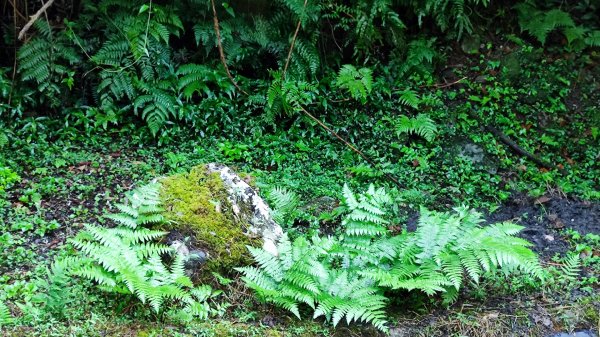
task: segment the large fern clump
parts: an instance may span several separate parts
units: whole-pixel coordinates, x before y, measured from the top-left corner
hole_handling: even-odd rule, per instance
[[[19,49],[17,57],[18,61],[18,70],[23,81],[34,82],[37,86],[37,91],[42,95],[39,99],[40,104],[47,104],[54,109],[64,104],[61,98],[74,86],[73,72],[72,67],[81,60],[80,55],[70,42],[65,32],[58,31],[54,31],[48,22],[41,20],[37,20],[34,24],[38,35],[33,38]]]
[[[252,247],[247,247],[259,266],[238,268],[245,275],[243,279],[249,287],[255,290],[259,298],[285,308],[300,318],[299,304],[303,303],[311,307],[314,311],[313,317],[324,316],[335,325],[345,316],[347,323],[358,321],[370,322],[385,331],[385,311],[386,299],[383,295],[382,290],[367,278],[363,277],[351,268],[339,267],[334,253],[341,247],[337,239],[313,237],[309,240],[301,236],[292,242],[285,235],[278,244],[278,255],[273,255],[265,250]]]
[[[116,228],[109,228],[93,225],[86,226],[86,230],[78,235],[73,241],[74,246],[82,252],[83,257],[73,266],[75,274],[96,282],[103,290],[134,295],[144,303],[149,303],[156,313],[169,307],[168,313],[188,319],[193,317],[206,318],[211,310],[205,300],[216,294],[207,286],[195,286],[185,273],[183,256],[175,253],[174,249],[156,242],[167,233],[142,227],[162,222],[159,192],[160,185],[155,183],[136,189],[129,197],[129,204],[118,204],[117,208],[122,212],[106,216],[119,224]],[[170,266],[164,262],[165,257],[173,257]],[[173,306],[180,308],[174,311]]]
[[[465,207],[456,208],[453,212],[435,212],[422,208],[417,231],[392,235],[387,227],[394,225],[388,211],[393,200],[384,189],[376,189],[372,186],[364,193],[356,195],[346,185],[343,191],[346,216],[342,222],[343,232],[340,236],[324,238],[315,235],[309,239],[301,236],[291,242],[286,235],[280,240],[276,254],[258,248],[248,247],[258,266],[239,268],[247,285],[256,291],[260,298],[280,306],[300,317],[299,305],[304,304],[314,310],[314,317],[324,316],[336,326],[344,317],[346,322],[361,321],[371,323],[381,330],[386,331],[385,306],[388,300],[384,294],[388,290],[420,291],[428,295],[442,294],[447,304],[455,301],[462,285],[468,280],[477,282],[487,274],[501,270],[506,273],[525,273],[538,278],[542,278],[542,269],[535,254],[529,249],[530,243],[515,236],[523,228],[511,223],[502,223],[482,227],[482,215]]]
[[[584,25],[577,25],[569,13],[560,9],[553,9],[546,11],[541,10],[535,7],[532,3],[526,2],[521,2],[514,6],[517,11],[520,26],[522,31],[526,31],[538,40],[542,45],[546,44],[548,36],[554,31],[558,31],[562,33],[566,39],[569,47],[575,50],[581,50],[587,47],[596,47],[600,46],[600,30],[592,29]]]

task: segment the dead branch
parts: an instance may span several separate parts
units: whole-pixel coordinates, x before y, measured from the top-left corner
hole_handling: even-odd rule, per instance
[[[21,30],[19,33],[18,38],[20,40],[22,40],[26,33],[42,14],[43,13],[45,13],[48,8],[53,4],[54,0],[48,0],[34,15],[30,17],[30,19],[27,23]]]
[[[282,79],[285,79],[285,75],[291,59],[292,54],[300,27],[301,27],[301,19],[299,19],[292,40],[291,45],[289,50],[284,68],[282,74]],[[303,6],[303,10],[305,11],[306,10],[307,2],[309,0],[305,0]]]
[[[218,18],[215,4],[215,0],[211,0],[212,9],[213,13],[213,17],[214,29],[216,34],[219,53],[221,62],[225,70],[228,77],[235,87],[244,94],[248,95],[249,94],[240,88],[234,79],[227,65],[222,44],[220,31]]]

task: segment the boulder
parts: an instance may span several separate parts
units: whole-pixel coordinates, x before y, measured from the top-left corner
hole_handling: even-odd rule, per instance
[[[194,167],[190,171],[158,179],[161,185],[160,197],[163,205],[166,222],[162,229],[171,232],[167,241],[179,252],[186,257],[186,265],[196,274],[207,274],[204,272],[227,272],[237,267],[251,262],[246,246],[260,246],[277,255],[276,242],[283,234],[282,227],[271,218],[271,209],[246,180],[227,166],[213,163]]]
[[[218,173],[224,184],[228,192],[228,199],[232,206],[232,210],[238,221],[248,224],[247,231],[251,234],[260,237],[263,241],[263,248],[270,251],[276,255],[276,242],[283,236],[283,231],[280,225],[276,223],[272,217],[272,210],[268,205],[248,183],[227,166],[220,164],[212,163],[207,165],[207,170],[212,173]]]

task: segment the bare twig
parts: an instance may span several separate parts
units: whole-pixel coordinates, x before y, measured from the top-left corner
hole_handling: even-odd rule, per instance
[[[44,14],[48,8],[52,5],[55,0],[48,0],[33,16],[32,15],[28,23],[23,27],[19,33],[18,38],[21,41],[27,32],[43,12]]]
[[[561,174],[565,174],[566,172],[555,165],[551,163],[546,161],[539,157],[529,152],[522,148],[515,142],[503,133],[488,123],[486,123],[478,116],[473,112],[469,111],[469,115],[477,121],[482,126],[496,137],[503,143],[508,146],[511,150],[517,154],[525,157],[537,164],[538,166],[543,168],[550,169],[557,168]]]
[[[297,37],[298,34],[301,26],[301,17],[298,21],[292,40],[291,45],[289,50],[284,68],[282,74],[282,79],[285,79],[285,75],[287,71],[287,69],[289,65]],[[305,0],[303,6],[303,10],[305,11],[306,10],[307,2],[309,0]]]
[[[458,84],[464,80],[468,78],[467,77],[463,77],[453,82],[451,82],[442,84],[438,83],[431,85],[419,86],[422,87],[427,87],[444,88],[448,87]]]
[[[211,0],[212,9],[213,13],[213,17],[214,29],[216,34],[219,53],[221,62],[225,70],[228,77],[235,87],[244,94],[248,95],[249,94],[240,88],[234,79],[227,65],[222,44],[220,31],[218,18],[215,4],[215,0]]]
[[[8,0],[8,3],[13,7],[14,13],[13,15],[18,15],[21,19],[26,20],[28,19],[17,9],[17,5],[14,0]],[[16,29],[16,23],[15,25],[15,31]]]

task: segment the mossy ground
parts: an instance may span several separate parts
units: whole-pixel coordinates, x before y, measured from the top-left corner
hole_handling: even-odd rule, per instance
[[[164,215],[167,221],[166,230],[177,230],[185,235],[189,235],[195,246],[208,252],[209,258],[205,266],[207,271],[226,272],[237,266],[248,264],[248,257],[246,245],[254,244],[253,240],[244,234],[244,224],[235,218],[230,203],[227,198],[228,193],[221,179],[217,173],[209,173],[203,165],[192,168],[188,173],[182,173],[161,179],[162,188],[161,197],[165,210]]]

